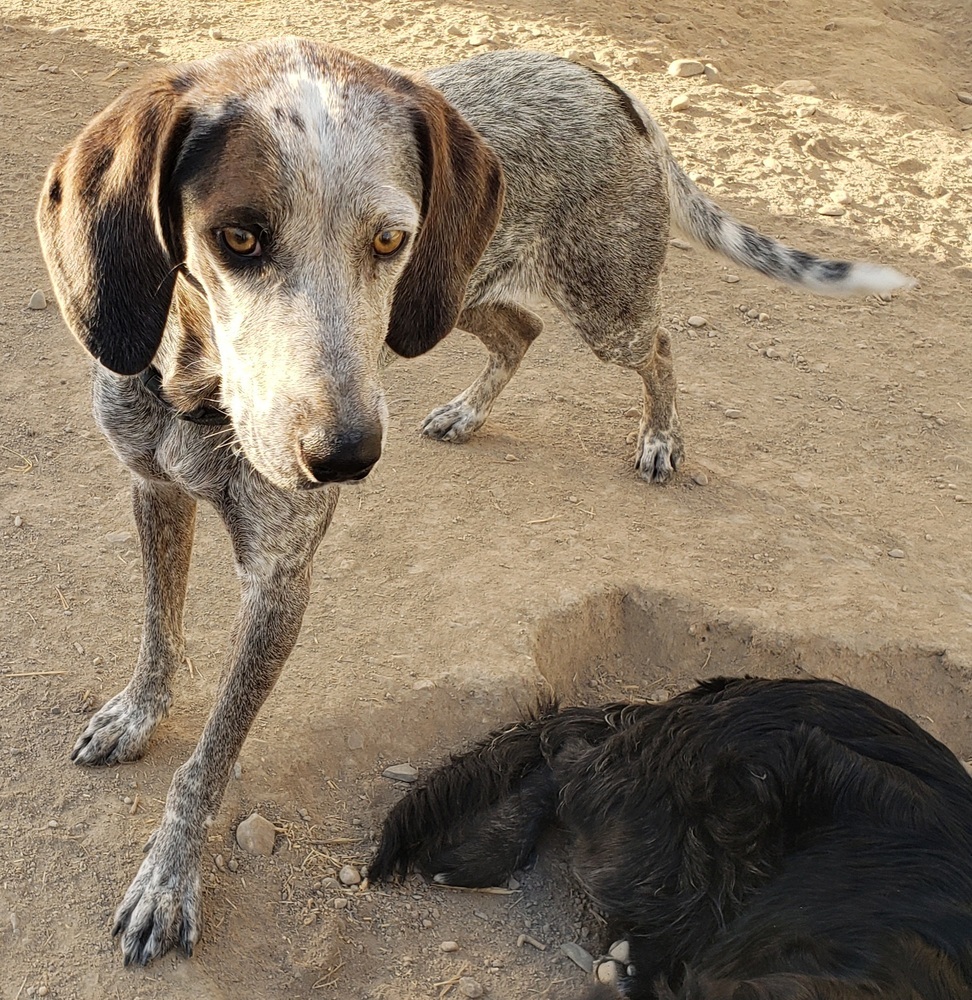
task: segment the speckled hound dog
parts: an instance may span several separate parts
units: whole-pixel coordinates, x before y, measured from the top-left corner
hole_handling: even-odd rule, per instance
[[[596,1000],[965,1000],[972,998],[972,779],[954,755],[902,713],[849,686],[818,680],[716,679],[659,704],[638,703],[540,710],[533,718],[499,729],[434,771],[389,812],[369,875],[376,880],[416,868],[437,882],[457,886],[500,886],[534,851],[546,826],[558,821],[567,832],[573,873],[608,921],[608,940],[621,937],[597,968],[599,984],[554,995]]]
[[[428,417],[425,433],[459,441],[479,427],[542,325],[520,302],[538,294],[552,300],[600,357],[638,371],[646,388],[636,467],[649,481],[666,479],[681,456],[668,337],[658,327],[657,285],[671,218],[708,246],[780,280],[829,292],[885,291],[908,283],[899,273],[870,265],[827,262],[793,251],[731,220],[697,190],[671,158],[663,138],[641,105],[599,74],[548,56],[499,52],[415,78],[311,41],[283,39],[249,45],[151,75],[100,114],[54,162],[37,210],[41,240],[64,318],[94,359],[95,418],[134,477],[134,508],[143,554],[146,600],[142,643],[132,681],[94,715],[72,754],[80,764],[108,763],[140,757],[171,701],[171,677],[183,654],[182,617],[197,500],[213,503],[231,534],[243,591],[230,661],[200,743],[173,779],[162,821],[115,921],[126,961],[146,962],[178,943],[190,952],[200,932],[200,853],[205,827],[219,806],[229,768],[296,640],[308,596],[311,560],[336,505],[339,483],[364,478],[381,455],[387,415],[377,367],[385,344],[406,357],[426,352],[457,325],[475,333],[491,350],[487,369],[465,393]]]

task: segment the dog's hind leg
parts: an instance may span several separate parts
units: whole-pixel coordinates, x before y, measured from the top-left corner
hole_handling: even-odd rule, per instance
[[[490,356],[484,369],[473,383],[456,398],[432,411],[421,426],[424,436],[455,443],[465,442],[485,422],[496,399],[515,373],[529,346],[542,330],[542,321],[529,311],[512,304],[485,304],[466,309],[460,316],[456,326],[475,335],[488,348]]]
[[[137,478],[133,488],[133,506],[142,553],[145,600],[144,622],[140,649],[134,673],[128,685],[105,704],[91,719],[72,750],[72,759],[79,764],[104,764],[135,760],[142,755],[151,736],[171,705],[171,677],[184,658],[183,615],[194,530],[196,502],[177,485]]]
[[[641,378],[643,385],[643,399],[642,414],[634,459],[636,471],[645,481],[660,483],[669,479],[682,461],[684,453],[676,402],[676,385],[669,334],[659,324],[656,306],[652,303],[645,316],[633,327],[623,326],[614,329],[592,328],[583,323],[579,331],[599,359],[635,371]]]

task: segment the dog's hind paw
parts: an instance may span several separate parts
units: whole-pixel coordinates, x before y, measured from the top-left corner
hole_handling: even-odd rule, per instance
[[[112,936],[119,938],[125,965],[133,964],[144,965],[178,945],[190,958],[201,932],[201,878],[198,864],[182,850],[159,851],[157,841],[145,859],[115,914]]]
[[[657,430],[650,430],[640,435],[635,456],[635,467],[641,477],[650,483],[662,483],[668,481],[681,463],[684,456],[684,450],[680,435],[674,430],[661,431]]]
[[[107,702],[91,719],[72,750],[71,758],[75,763],[89,765],[109,764],[135,760],[142,756],[149,741],[158,724],[167,713],[171,699],[168,695],[155,699],[135,699],[127,686]]]
[[[454,443],[464,443],[482,426],[488,415],[470,404],[461,395],[455,399],[434,409],[424,420],[421,431],[424,436],[434,439]]]
[[[624,981],[635,974],[634,966],[629,963],[630,946],[627,940],[620,940],[612,944],[607,954],[594,960],[594,974],[597,982],[614,988],[619,996],[624,996]]]

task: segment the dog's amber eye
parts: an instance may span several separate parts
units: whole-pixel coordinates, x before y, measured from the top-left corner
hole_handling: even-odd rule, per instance
[[[239,227],[227,227],[220,231],[221,238],[227,248],[235,254],[242,256],[251,257],[259,256],[262,250],[259,239],[253,232]]]
[[[376,254],[383,256],[388,256],[393,254],[401,248],[405,239],[405,235],[404,231],[397,229],[385,229],[378,232],[373,239],[373,248]]]

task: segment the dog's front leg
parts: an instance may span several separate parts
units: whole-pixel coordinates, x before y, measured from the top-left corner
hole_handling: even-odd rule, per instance
[[[161,823],[148,843],[148,853],[116,913],[113,934],[120,936],[125,963],[145,964],[178,944],[190,955],[201,931],[201,852],[206,829],[217,812],[231,768],[258,711],[271,690],[296,641],[309,595],[312,557],[326,529],[339,494],[334,487],[314,494],[237,497],[222,513],[232,535],[242,584],[241,606],[234,627],[231,660],[220,681],[216,701],[194,753],[174,774]]]
[[[150,738],[171,705],[171,677],[184,656],[183,614],[195,522],[196,502],[177,485],[138,477],[133,486],[133,507],[141,546],[145,597],[145,612],[141,644],[135,670],[129,684],[105,704],[91,719],[72,750],[72,760],[80,764],[107,764],[138,759],[144,752]]]

